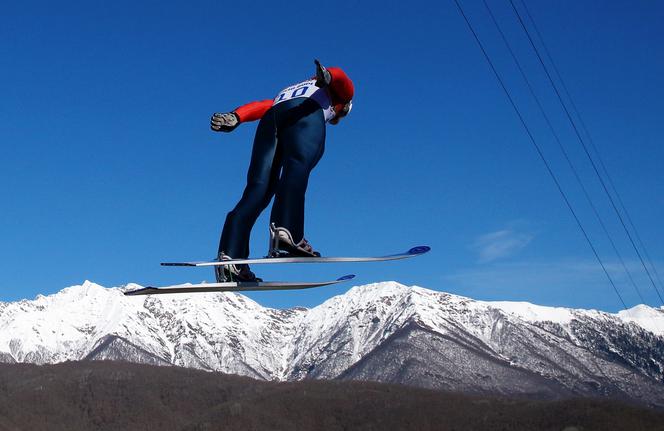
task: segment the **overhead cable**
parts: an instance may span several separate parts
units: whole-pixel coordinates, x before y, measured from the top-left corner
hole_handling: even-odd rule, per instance
[[[498,72],[480,39],[470,22],[458,0],[454,0],[457,7],[489,65],[518,117],[537,153],[544,164],[548,173],[553,180],[558,190],[589,245],[595,257],[602,268],[606,276],[625,309],[627,307],[612,278],[607,270],[594,245],[576,213],[544,154],[540,146],[535,139],[523,116],[506,86],[501,76]]]
[[[612,207],[618,218],[650,281],[662,304],[664,305],[664,300],[652,276],[650,271],[646,265],[642,256],[618,208],[603,178],[600,174],[598,168],[571,115],[569,110],[566,105],[557,86],[550,73],[534,41],[519,12],[514,4],[513,0],[508,0],[510,3],[532,47],[550,82],[577,137],[582,146],[584,151],[610,202]]]

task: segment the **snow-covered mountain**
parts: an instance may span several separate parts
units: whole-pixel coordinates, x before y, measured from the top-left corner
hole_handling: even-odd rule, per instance
[[[87,281],[83,285],[70,287],[56,294],[18,302],[0,304],[0,362],[55,363],[70,360],[116,359],[159,365],[175,365],[239,374],[267,380],[295,380],[309,378],[365,379],[476,393],[518,394],[552,398],[571,395],[597,395],[617,397],[664,406],[664,310],[642,305],[614,314],[591,310],[544,307],[527,303],[478,301],[455,295],[389,282],[358,286],[311,309],[297,308],[283,310],[266,308],[238,293],[125,297],[122,290],[141,288],[136,285],[108,289]]]

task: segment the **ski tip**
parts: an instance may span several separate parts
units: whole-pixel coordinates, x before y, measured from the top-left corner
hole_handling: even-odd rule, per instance
[[[340,277],[336,280],[340,282],[343,281],[347,281],[352,279],[356,277],[355,276],[354,274],[348,274],[350,275],[345,275],[341,277]]]
[[[417,246],[412,248],[408,251],[409,256],[410,255],[417,255],[426,253],[430,251],[432,249],[428,246]]]

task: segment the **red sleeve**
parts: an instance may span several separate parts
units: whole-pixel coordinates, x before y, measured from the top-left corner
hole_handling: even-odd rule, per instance
[[[267,100],[252,102],[241,106],[235,109],[235,113],[237,114],[239,118],[241,123],[253,121],[257,120],[263,117],[264,114],[272,107],[273,103],[273,99],[267,99]]]
[[[332,78],[329,86],[332,96],[332,102],[334,106],[339,104],[343,105],[351,101],[354,94],[354,84],[342,69],[335,67],[330,67],[326,69],[330,72]]]

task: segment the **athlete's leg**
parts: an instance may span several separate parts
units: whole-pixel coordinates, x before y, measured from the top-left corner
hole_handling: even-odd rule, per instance
[[[258,124],[253,146],[251,160],[247,176],[247,184],[240,200],[233,210],[228,213],[223,229],[219,245],[219,251],[234,258],[245,258],[249,256],[249,240],[252,227],[260,214],[268,205],[275,191],[281,166],[277,152],[277,142],[274,115],[273,111],[268,111]]]
[[[304,103],[292,111],[302,108],[299,112],[296,112],[297,120],[292,125],[280,118],[278,122],[278,132],[283,159],[283,169],[277,187],[274,204],[272,209],[271,220],[276,226],[288,229],[297,244],[304,236],[304,209],[305,195],[308,184],[309,175],[320,159],[324,151],[325,137],[325,121],[322,111],[314,101],[308,100],[313,103]],[[307,115],[301,115],[303,111]]]

